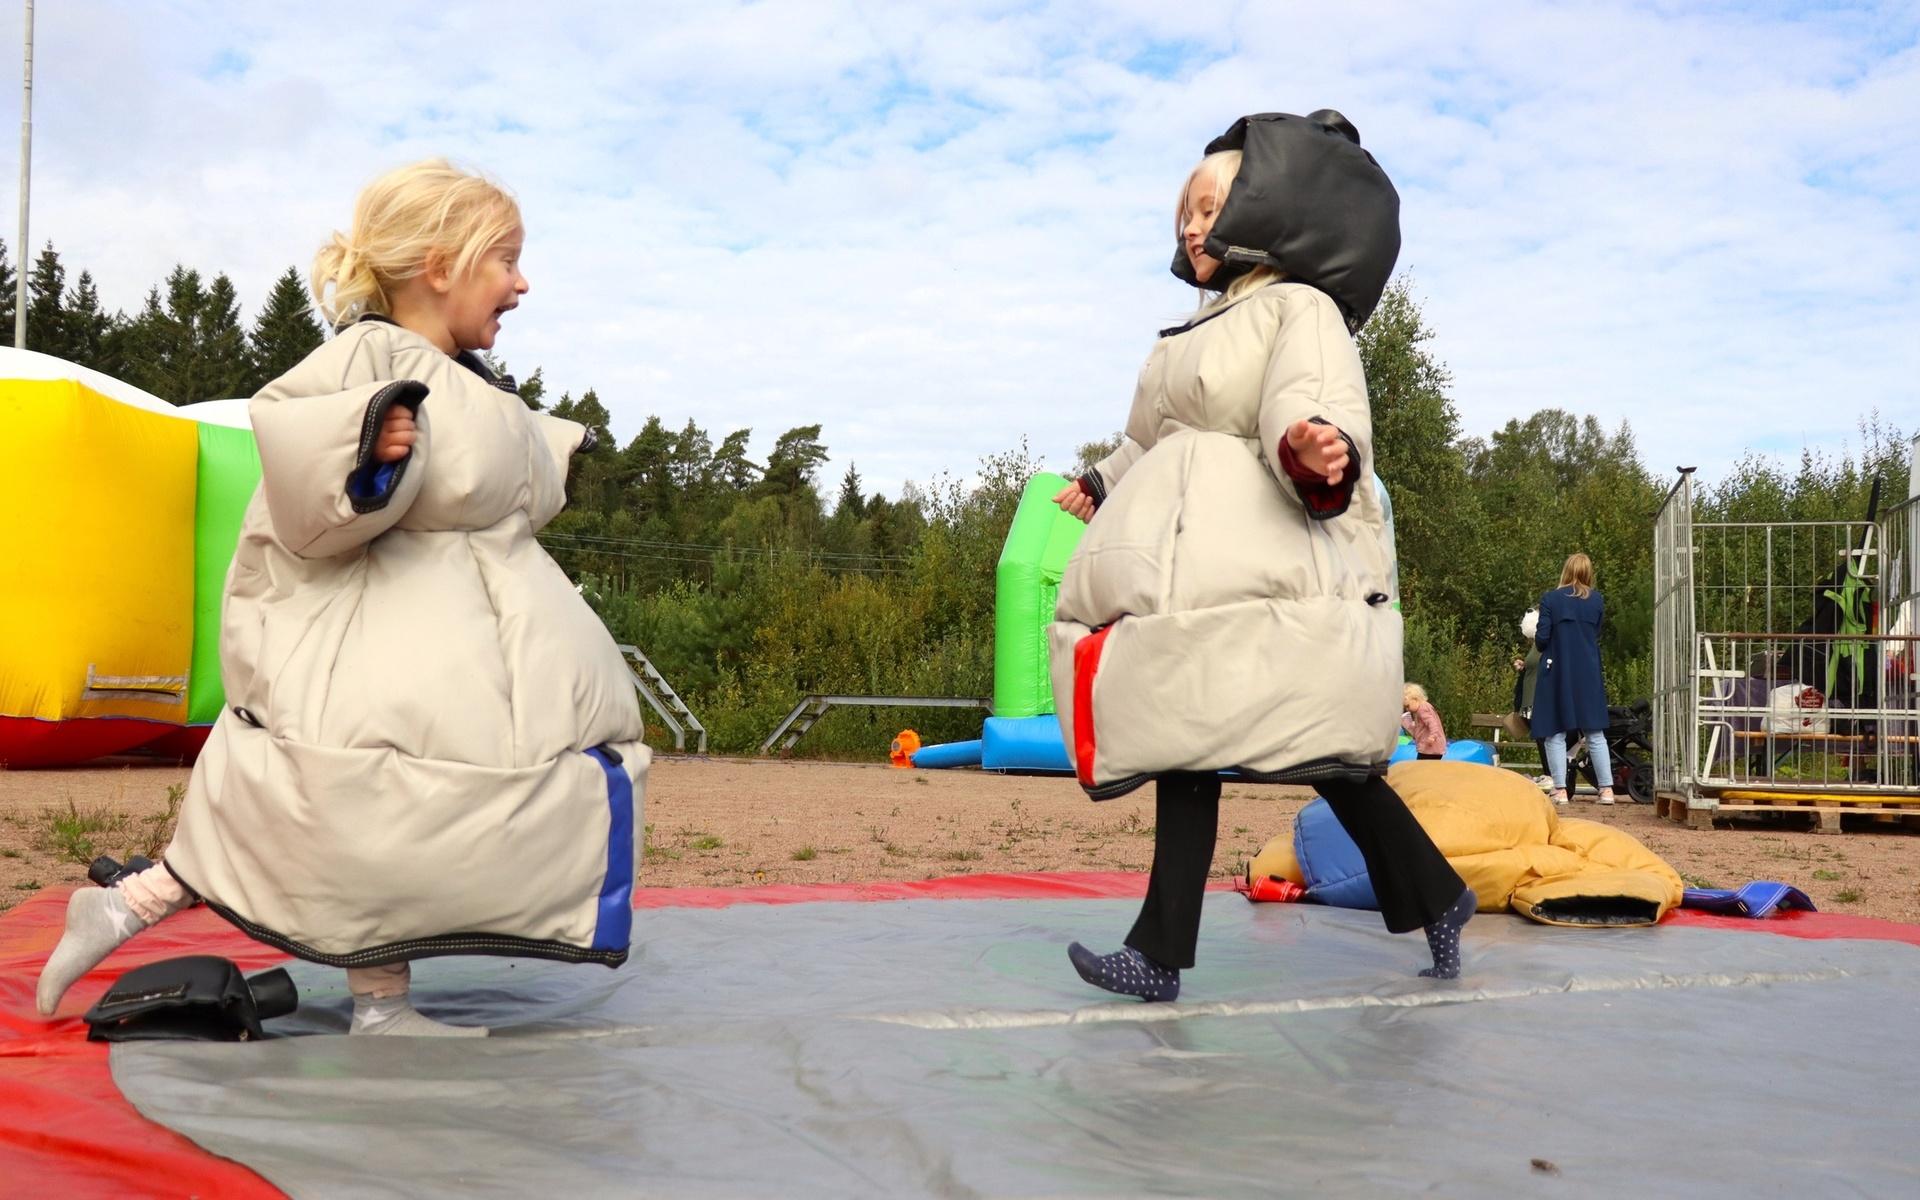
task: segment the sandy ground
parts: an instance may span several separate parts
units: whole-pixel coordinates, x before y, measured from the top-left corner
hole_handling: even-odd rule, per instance
[[[910,879],[997,871],[1144,870],[1150,865],[1155,808],[1149,791],[1094,805],[1069,779],[893,769],[886,766],[726,759],[659,758],[650,777],[645,812],[649,840],[640,882],[646,886],[737,886],[757,883]],[[1858,831],[1829,835],[1767,824],[1695,831],[1658,819],[1649,806],[1574,804],[1571,813],[1624,827],[1675,866],[1692,886],[1729,886],[1755,879],[1780,879],[1803,888],[1824,909],[1920,923],[1920,834]],[[0,910],[39,890],[84,882],[86,868],[58,851],[55,819],[106,828],[86,834],[97,850],[120,857],[155,840],[155,817],[165,819],[167,788],[185,783],[187,771],[178,767],[120,766],[44,771],[0,771]],[[1233,874],[1268,838],[1286,832],[1310,792],[1227,784],[1214,874]]]

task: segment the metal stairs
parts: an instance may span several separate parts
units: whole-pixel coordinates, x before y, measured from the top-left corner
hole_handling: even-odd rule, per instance
[[[690,728],[696,736],[696,753],[707,754],[707,731],[667,681],[663,675],[635,645],[622,644],[617,647],[626,660],[636,689],[672,732],[676,751],[685,753],[687,734]]]

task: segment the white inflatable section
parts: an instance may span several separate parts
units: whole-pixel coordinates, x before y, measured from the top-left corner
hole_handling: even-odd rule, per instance
[[[50,355],[8,347],[0,347],[0,380],[77,381],[94,391],[118,402],[147,411],[234,428],[250,428],[246,399],[210,401],[179,407],[113,377]]]
[[[172,410],[178,415],[210,424],[235,428],[250,429],[249,399],[243,398],[204,401]]]

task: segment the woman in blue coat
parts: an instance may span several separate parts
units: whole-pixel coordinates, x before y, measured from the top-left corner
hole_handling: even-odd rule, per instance
[[[1567,804],[1567,734],[1576,730],[1584,735],[1599,791],[1599,804],[1613,804],[1611,765],[1605,734],[1609,724],[1608,705],[1600,661],[1599,640],[1604,618],[1604,598],[1593,586],[1593,567],[1587,554],[1575,553],[1566,560],[1558,587],[1541,595],[1535,641],[1542,654],[1530,723],[1533,736],[1542,742],[1557,805]]]

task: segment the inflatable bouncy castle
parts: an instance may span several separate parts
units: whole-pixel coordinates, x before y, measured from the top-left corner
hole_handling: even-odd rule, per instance
[[[142,748],[190,758],[223,703],[218,646],[221,597],[243,515],[259,478],[259,464],[243,401],[216,401],[179,408],[97,372],[33,352],[0,348],[0,627],[0,768],[58,766]]]

